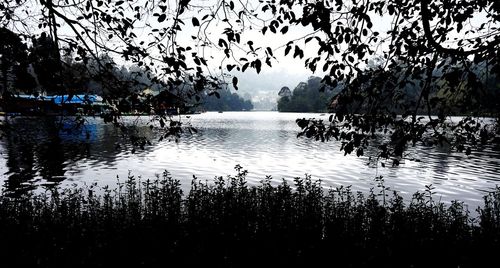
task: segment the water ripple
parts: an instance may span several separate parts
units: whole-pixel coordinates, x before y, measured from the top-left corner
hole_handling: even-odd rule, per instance
[[[424,190],[426,185],[434,185],[437,199],[447,202],[456,199],[464,201],[472,207],[479,205],[485,192],[490,191],[500,182],[500,149],[492,146],[482,148],[468,156],[451,152],[444,148],[415,147],[410,149],[411,157],[422,161],[404,160],[400,167],[369,166],[367,157],[344,156],[337,141],[323,143],[295,137],[299,129],[295,123],[296,118],[320,117],[320,114],[301,114],[266,112],[226,112],[195,115],[186,118],[199,132],[191,136],[183,137],[179,143],[164,141],[132,154],[131,147],[127,145],[127,137],[111,126],[104,124],[98,119],[88,119],[88,129],[92,130],[90,142],[82,138],[82,134],[62,135],[59,140],[50,138],[54,130],[50,122],[37,123],[21,118],[12,121],[19,135],[0,140],[0,171],[3,175],[4,185],[14,185],[8,180],[14,173],[43,182],[64,178],[69,182],[98,182],[106,184],[115,184],[118,176],[123,181],[130,171],[145,178],[150,178],[167,170],[176,178],[180,179],[183,187],[188,188],[193,175],[205,180],[210,180],[217,176],[235,174],[234,166],[240,164],[249,171],[248,180],[250,184],[257,184],[268,175],[272,176],[274,182],[309,175],[314,179],[321,179],[325,188],[343,185],[352,185],[353,190],[366,192],[373,188],[377,189],[376,176],[383,176],[386,185],[409,199],[414,192]],[[145,127],[137,130],[156,141],[160,134]],[[149,117],[139,118],[142,123],[148,122]]]

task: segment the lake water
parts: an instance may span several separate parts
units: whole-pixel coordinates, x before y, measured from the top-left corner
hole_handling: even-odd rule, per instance
[[[167,169],[187,190],[194,175],[203,180],[210,180],[217,176],[235,174],[234,166],[239,164],[249,171],[248,180],[249,184],[257,184],[269,174],[277,183],[283,179],[291,179],[309,174],[314,179],[321,179],[324,186],[352,185],[353,190],[366,192],[376,186],[375,177],[383,175],[386,186],[401,193],[407,199],[415,192],[424,190],[426,185],[435,186],[436,198],[446,202],[454,199],[464,201],[472,211],[482,203],[482,197],[500,183],[500,147],[488,146],[473,151],[471,155],[451,152],[446,148],[417,147],[409,149],[410,157],[421,161],[404,160],[399,167],[391,167],[391,161],[384,167],[377,165],[368,165],[367,157],[346,156],[341,152],[339,142],[333,141],[324,143],[295,137],[299,130],[294,119],[305,117],[326,117],[329,115],[267,112],[235,112],[209,113],[181,117],[183,122],[190,122],[199,132],[182,137],[179,142],[165,141],[158,142],[158,132],[143,125],[149,121],[149,117],[128,117],[124,119],[127,124],[135,124],[142,126],[136,130],[150,138],[153,144],[133,153],[128,137],[118,129],[98,118],[88,118],[83,131],[59,131],[55,124],[55,118],[32,118],[22,117],[3,119],[4,124],[11,129],[0,141],[0,171],[3,175],[0,182],[7,191],[21,191],[58,184],[69,186],[84,183],[88,184],[96,182],[101,185],[116,185],[117,180],[124,181],[129,172],[143,178],[151,178]]]

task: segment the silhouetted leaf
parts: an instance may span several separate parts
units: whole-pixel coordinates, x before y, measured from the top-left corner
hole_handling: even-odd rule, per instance
[[[257,73],[260,73],[262,64],[261,65],[261,61],[258,59],[254,61],[254,66],[256,70]]]
[[[226,47],[227,49],[228,45],[227,42],[223,39],[221,37],[218,42],[218,45],[221,47]]]
[[[242,66],[242,72],[246,72],[244,71],[249,67],[249,63],[248,62],[246,63]]]
[[[302,58],[303,58],[304,55],[302,50],[297,46],[295,46],[294,55],[293,53],[293,58],[297,57]]]
[[[166,14],[161,14],[158,18],[158,22],[160,22],[160,23],[164,21],[165,21],[166,17]]]
[[[272,66],[271,62],[270,57],[266,57],[265,63],[270,67],[272,67]]]
[[[237,90],[238,90],[238,85],[237,87],[238,81],[238,79],[235,75],[232,79],[232,83],[234,88]]]
[[[287,46],[285,49],[284,55],[286,56],[290,51],[291,50],[291,46]]]
[[[192,23],[194,27],[196,27],[200,26],[200,24],[197,18],[195,17],[192,18]]]
[[[269,46],[268,48],[267,46],[266,51],[270,56],[273,56],[273,52],[271,48]]]
[[[276,33],[276,28],[272,25],[270,25],[269,28],[271,32]]]

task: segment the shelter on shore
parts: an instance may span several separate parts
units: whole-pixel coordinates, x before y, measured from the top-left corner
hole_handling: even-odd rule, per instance
[[[88,114],[99,114],[105,111],[107,107],[102,101],[102,97],[95,95],[80,94],[74,95],[59,95],[49,96],[35,95],[20,94],[16,95],[3,95],[1,101],[3,111],[5,114],[24,115],[65,115]]]

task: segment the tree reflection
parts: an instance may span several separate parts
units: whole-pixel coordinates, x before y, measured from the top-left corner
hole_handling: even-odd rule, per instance
[[[35,188],[35,184],[57,185],[66,178],[68,169],[77,173],[81,172],[80,162],[88,161],[92,167],[94,159],[99,165],[113,166],[117,154],[128,149],[123,146],[116,146],[124,143],[125,136],[120,135],[120,131],[108,125],[100,124],[98,120],[94,120],[81,127],[72,124],[71,118],[45,117],[16,117],[6,119],[4,123],[6,130],[1,144],[6,160],[6,179],[4,183],[5,190],[12,194],[23,194]]]

